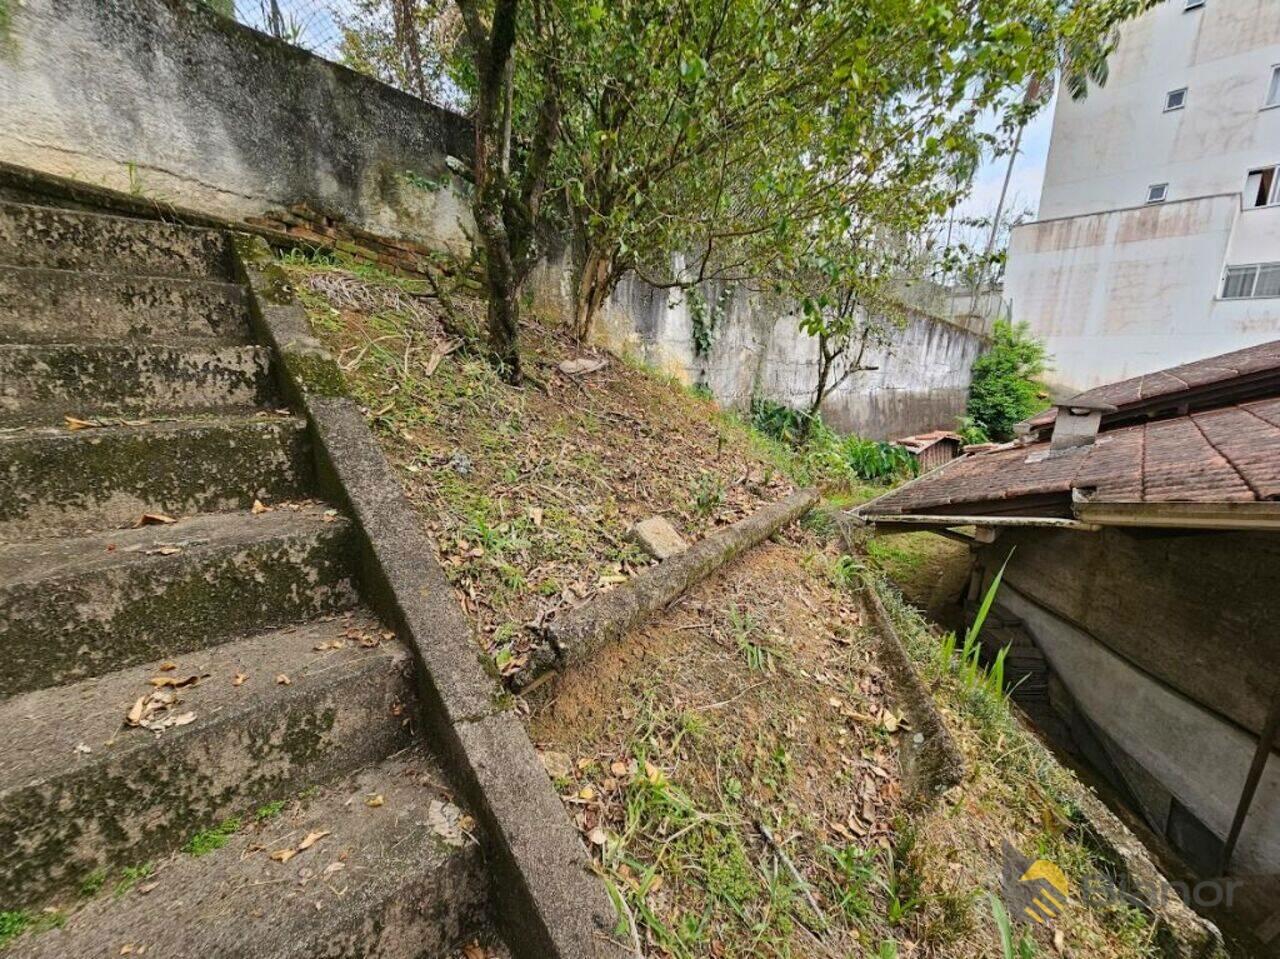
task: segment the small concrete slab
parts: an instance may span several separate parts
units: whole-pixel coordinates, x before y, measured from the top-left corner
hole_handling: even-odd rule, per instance
[[[630,531],[630,535],[645,551],[658,560],[665,560],[688,549],[688,544],[670,522],[663,517],[654,516],[637,523]]]

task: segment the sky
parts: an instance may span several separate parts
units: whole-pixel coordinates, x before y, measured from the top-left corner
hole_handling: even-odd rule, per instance
[[[1005,209],[1029,208],[1033,211],[1038,207],[1052,125],[1055,97],[1025,129],[1019,154],[1015,162]],[[995,211],[1009,159],[1005,156],[986,163],[978,172],[968,200],[957,208],[958,216],[988,217]]]

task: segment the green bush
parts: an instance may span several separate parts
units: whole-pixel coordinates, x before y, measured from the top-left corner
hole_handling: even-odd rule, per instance
[[[817,416],[812,418],[805,412],[793,409],[769,400],[756,398],[751,405],[751,425],[761,433],[792,448],[801,455],[810,474],[816,477],[854,478],[869,482],[886,482],[918,473],[918,462],[902,447],[891,443],[860,438],[854,435],[842,436],[835,433]]]
[[[805,439],[810,427],[808,414],[767,399],[756,397],[751,402],[751,424],[758,431],[771,438],[792,446],[799,446]]]
[[[1049,358],[1044,344],[1032,335],[1026,323],[1012,324],[999,320],[994,326],[992,347],[974,363],[966,416],[992,440],[1005,441],[1013,439],[1013,425],[1047,408],[1046,395],[1037,380],[1048,368]]]

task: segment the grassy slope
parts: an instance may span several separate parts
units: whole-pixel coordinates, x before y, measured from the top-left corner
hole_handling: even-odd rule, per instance
[[[901,729],[851,587],[861,571],[837,551],[821,516],[815,516],[693,590],[667,613],[579,670],[517,702],[552,777],[634,928],[620,933],[651,956],[973,956],[1002,954],[984,892],[998,888],[1001,842],[1050,853],[1071,873],[1087,868],[1090,856],[1066,828],[1074,780],[1027,746],[998,697],[965,683],[932,656],[933,641],[898,603],[896,609],[973,765],[972,779],[929,813],[904,808],[896,752]],[[557,373],[556,363],[577,353],[561,335],[533,323],[524,332],[529,364],[541,387],[507,388],[478,357],[453,352],[428,373],[443,335],[432,304],[409,285],[366,269],[353,274],[323,263],[288,264],[317,331],[343,363],[351,386],[438,545],[440,556],[483,646],[501,671],[518,664],[538,622],[622,581],[647,561],[625,535],[634,520],[662,513],[693,539],[787,493],[795,483],[821,482],[831,496],[858,499],[870,494],[841,475],[771,444],[703,398],[620,362],[576,380]],[[1061,923],[1066,953],[1082,956],[1144,956],[1147,928],[1136,914],[1099,915],[1078,906]],[[1053,953],[1048,931],[1039,931],[1040,953]]]

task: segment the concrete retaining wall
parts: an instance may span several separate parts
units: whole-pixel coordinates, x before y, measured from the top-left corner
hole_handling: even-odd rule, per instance
[[[655,289],[633,275],[623,279],[603,308],[594,336],[599,344],[620,355],[629,355],[687,384],[707,386],[724,406],[745,410],[756,395],[799,408],[806,408],[817,380],[818,341],[801,331],[797,316],[783,303],[740,287],[730,290],[706,356],[696,354],[690,305],[680,292]],[[986,345],[984,322],[971,329],[920,310],[913,311],[904,327],[895,333],[891,347],[869,356],[865,362],[879,369],[854,375],[831,394],[823,408],[824,418],[835,428],[875,439],[889,439],[940,428],[952,428],[964,410],[973,364]],[[544,312],[571,316],[570,266],[561,257],[545,263],[531,280],[533,300]],[[709,282],[699,288],[708,305],[719,303],[726,285]]]
[[[0,160],[235,219],[301,203],[370,230],[450,246],[464,245],[465,202],[449,188],[431,189],[426,183],[448,182],[443,157],[470,153],[470,127],[464,119],[221,17],[193,0],[25,0],[9,4],[12,20],[8,38],[0,43]]]

